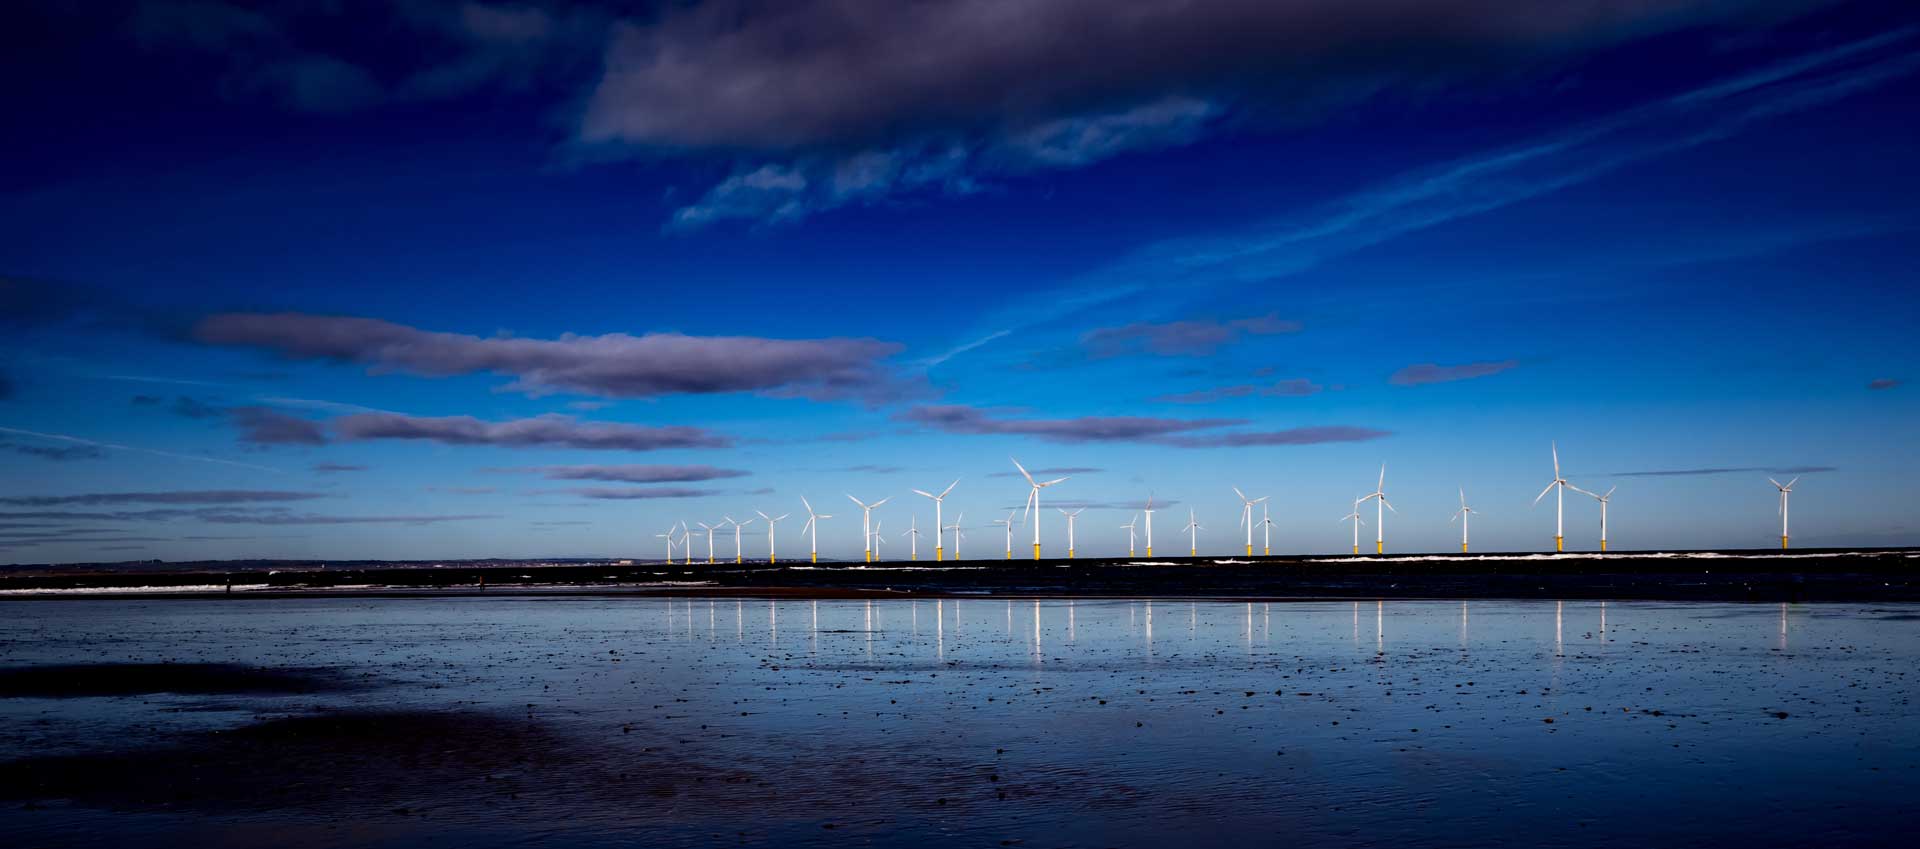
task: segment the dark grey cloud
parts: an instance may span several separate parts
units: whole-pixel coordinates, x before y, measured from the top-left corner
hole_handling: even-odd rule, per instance
[[[188,396],[175,396],[170,404],[163,396],[141,394],[133,396],[129,401],[133,406],[150,407],[159,407],[164,405],[169,413],[184,418],[200,420],[217,418],[227,415],[228,410],[217,405]]]
[[[1407,366],[1395,372],[1389,379],[1390,383],[1401,386],[1422,385],[1458,381],[1493,375],[1514,368],[1518,363],[1514,360],[1466,363],[1458,365],[1440,365],[1428,363]]]
[[[679,5],[614,27],[603,70],[578,127],[582,144],[650,152],[717,152],[737,155],[741,167],[677,217],[685,223],[732,217],[790,218],[848,203],[871,203],[901,191],[973,191],[982,175],[1075,167],[1130,151],[1183,144],[1239,119],[1304,118],[1383,92],[1425,93],[1464,79],[1543,71],[1599,47],[1634,37],[1812,4],[1813,0],[1737,3],[1720,0],[1610,0],[1529,4],[1489,0],[1132,0],[1120,11],[1108,0],[796,0],[781,3],[721,0]]]
[[[1209,403],[1232,398],[1255,397],[1302,397],[1318,393],[1325,388],[1307,379],[1288,379],[1267,385],[1241,384],[1160,396],[1152,399],[1157,402],[1191,404]]]
[[[271,408],[258,406],[245,406],[231,409],[229,415],[232,422],[241,429],[241,441],[263,445],[323,445],[329,441],[325,430],[319,422],[287,414]]]
[[[750,391],[818,399],[850,398],[880,400],[900,397],[912,388],[893,376],[884,361],[902,349],[898,344],[869,339],[839,338],[792,340],[751,337],[698,337],[672,333],[581,335],[567,334],[551,340],[477,336],[427,331],[376,319],[300,314],[235,314],[207,316],[195,329],[194,336],[204,343],[262,348],[292,359],[317,359],[364,364],[376,371],[400,371],[432,378],[489,372],[514,378],[508,388],[534,394],[569,392],[624,398]]]
[[[420,417],[389,413],[372,413],[341,416],[330,421],[334,432],[343,440],[397,439],[430,441],[454,445],[489,445],[515,447],[565,447],[577,449],[643,451],[677,448],[717,448],[730,446],[731,439],[693,426],[651,426],[581,421],[569,416],[554,414],[500,422],[487,422],[470,416]]]
[[[11,452],[53,461],[67,461],[93,459],[100,459],[107,456],[107,449],[94,445],[79,444],[65,445],[49,445],[22,443],[0,439],[0,449]]]
[[[1895,388],[1901,384],[1900,380],[1889,378],[1881,378],[1872,380],[1868,384],[1869,390],[1887,390]]]
[[[1132,416],[1082,417],[1066,419],[1020,419],[998,418],[987,410],[959,405],[927,405],[909,409],[896,417],[901,420],[930,427],[949,433],[1031,436],[1049,441],[1074,443],[1081,442],[1150,441],[1183,432],[1244,424],[1242,419],[1203,419],[1187,420]]]
[[[1095,467],[1071,466],[1063,467],[1050,467],[1029,469],[1030,473],[1037,477],[1047,476],[1095,474],[1106,470]],[[1021,477],[1017,471],[990,472],[986,477]]]
[[[594,487],[584,487],[566,490],[565,492],[586,498],[604,500],[641,500],[694,498],[719,494],[717,490],[680,487],[614,488]]]
[[[905,471],[905,467],[891,465],[869,464],[858,464],[842,468],[840,471],[855,473],[890,474]]]
[[[750,472],[707,465],[652,465],[622,464],[618,465],[575,465],[528,467],[488,470],[495,471],[539,474],[550,480],[579,480],[636,483],[669,483],[705,481],[748,476]]]
[[[1168,437],[1162,442],[1182,447],[1228,447],[1291,446],[1343,442],[1367,441],[1391,436],[1393,432],[1368,428],[1348,426],[1314,426],[1270,431],[1244,432]]]
[[[1160,323],[1138,323],[1092,330],[1083,335],[1081,341],[1090,356],[1100,358],[1142,353],[1170,356],[1205,356],[1248,335],[1272,335],[1301,331],[1301,323],[1268,316],[1223,321],[1205,320],[1189,320]]]
[[[366,471],[369,467],[362,465],[331,463],[319,463],[312,466],[313,472],[327,474]]]
[[[1702,476],[1741,473],[1750,473],[1776,475],[1803,475],[1835,471],[1838,467],[1824,466],[1790,466],[1786,467],[1710,467],[1683,469],[1647,470],[1611,473],[1612,477],[1656,477],[1679,476]]]
[[[183,490],[173,491],[90,493],[65,495],[21,496],[0,496],[0,505],[34,507],[69,505],[165,504],[180,505],[219,505],[273,503],[302,501],[328,497],[323,493],[286,491],[234,490]]]
[[[367,515],[363,516],[299,513],[283,508],[201,507],[197,508],[167,508],[131,511],[78,512],[74,511],[24,511],[0,512],[0,521],[27,520],[89,523],[96,522],[152,522],[197,521],[222,524],[297,525],[374,524],[402,524],[415,525],[500,518],[496,515]]]

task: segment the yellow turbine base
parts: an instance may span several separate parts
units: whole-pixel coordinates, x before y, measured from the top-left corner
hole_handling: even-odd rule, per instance
[[[1271,556],[1271,551],[1270,547],[1263,547],[1263,556]]]
[[[1359,552],[1359,548],[1356,543],[1352,548],[1352,554],[1357,556]]]
[[[1251,545],[1246,545],[1246,556],[1252,556],[1252,549]]]
[[[736,564],[738,564],[742,563],[742,560],[740,555],[736,555]]]
[[[1150,558],[1153,556],[1153,550],[1150,546],[1146,550],[1146,556]]]
[[[1075,555],[1075,550],[1071,548],[1068,551],[1068,559],[1074,559]]]
[[[1781,538],[1781,548],[1784,550],[1788,548],[1788,543],[1789,537],[1784,534]]]
[[[914,561],[917,562],[917,553],[910,553],[910,561]]]
[[[944,560],[944,555],[943,548],[939,547],[936,547],[936,562],[940,562]]]
[[[1600,543],[1600,550],[1603,552],[1607,551],[1607,541],[1603,539]]]
[[[1037,561],[1041,558],[1041,544],[1035,543],[1033,547],[1033,559]]]
[[[1384,553],[1384,545],[1383,541],[1377,540],[1376,543],[1376,554],[1379,555]]]
[[[777,558],[770,554],[769,561],[768,561],[770,565],[777,563]]]
[[[1555,536],[1556,552],[1564,552],[1563,542],[1563,538],[1559,536]]]
[[[1461,549],[1462,553],[1468,553],[1468,544],[1464,542],[1461,545]]]
[[[1006,550],[1006,555],[1005,559],[1010,560],[1011,558],[1011,549]]]
[[[810,553],[810,562],[816,564],[817,564],[817,552],[815,553]]]

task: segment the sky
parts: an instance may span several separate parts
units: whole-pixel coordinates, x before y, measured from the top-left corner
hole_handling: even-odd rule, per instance
[[[1047,553],[1064,553],[1069,508],[1081,556],[1125,554],[1128,520],[1153,496],[1156,552],[1182,552],[1191,509],[1203,554],[1240,551],[1238,488],[1271,510],[1274,553],[1345,553],[1353,501],[1385,474],[1388,551],[1452,551],[1463,489],[1477,551],[1552,548],[1552,445],[1571,484],[1611,496],[1612,549],[1775,547],[1780,482],[1792,479],[1795,546],[1920,545],[1910,482],[1920,475],[1920,284],[1920,11],[1902,3],[1745,0],[1429,0],[995,0],[564,3],[154,0],[76,4],[28,1],[0,10],[0,95],[10,116],[0,155],[0,563],[281,558],[660,557],[669,528],[744,519],[747,552],[764,554],[769,513],[783,558],[805,554],[803,496],[818,510],[822,558],[861,557],[860,500],[875,501],[886,556],[933,549],[933,503],[912,493],[959,482],[944,504],[965,558],[1002,555],[1011,510],[1016,554],[1031,553],[1016,459],[1047,479],[1038,521]],[[1567,548],[1598,546],[1599,504],[1569,492]]]

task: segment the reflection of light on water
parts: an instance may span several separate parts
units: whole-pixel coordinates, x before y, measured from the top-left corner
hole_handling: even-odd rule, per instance
[[[1779,636],[1779,649],[1784,652],[1788,646],[1788,604],[1783,601],[1780,605]]]
[[[1555,629],[1555,652],[1556,656],[1563,656],[1563,625],[1564,601],[1557,601],[1556,606]]]
[[[1069,626],[1067,634],[1068,641],[1071,642],[1075,639],[1075,631],[1076,625],[1074,600],[1068,600],[1069,620]]]
[[[809,654],[814,653],[817,649],[818,625],[818,601],[814,600],[811,604],[811,617],[809,639]]]
[[[736,599],[736,638],[737,642],[743,641],[744,628],[743,607],[743,602]]]
[[[1144,632],[1147,655],[1150,660],[1153,656],[1153,611],[1152,602],[1148,601],[1145,605],[1145,627]]]
[[[1244,641],[1249,655],[1252,655],[1252,612],[1251,603],[1246,603],[1245,610]]]
[[[1378,653],[1384,653],[1384,601],[1379,599],[1376,603],[1376,649]]]
[[[777,645],[777,607],[775,601],[769,600],[769,634],[770,644]]]
[[[1036,599],[1033,603],[1033,615],[1034,629],[1032,642],[1034,659],[1036,663],[1042,662],[1041,617],[1040,601]]]
[[[944,601],[936,600],[936,657],[944,660]]]
[[[714,601],[709,600],[709,641],[712,642],[714,638],[716,630],[716,622],[717,618]]]
[[[866,653],[870,658],[872,654],[873,626],[874,621],[872,600],[868,599],[865,604]]]
[[[1467,645],[1468,635],[1468,602],[1462,601],[1460,607],[1460,630],[1459,639],[1460,643],[1463,648]]]

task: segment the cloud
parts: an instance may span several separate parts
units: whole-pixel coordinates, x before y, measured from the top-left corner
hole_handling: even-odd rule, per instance
[[[568,493],[591,499],[608,500],[640,500],[694,498],[719,494],[717,490],[677,487],[651,487],[649,488],[577,488],[564,491]]]
[[[1446,366],[1428,363],[1407,366],[1393,373],[1388,379],[1391,384],[1399,386],[1412,386],[1459,381],[1493,375],[1510,369],[1519,364],[1514,360],[1478,362]]]
[[[517,468],[496,470],[507,472],[536,473],[553,480],[583,480],[640,483],[694,482],[748,476],[749,472],[706,465],[576,465]]]
[[[1300,332],[1300,323],[1267,316],[1227,321],[1188,320],[1163,323],[1138,323],[1092,330],[1083,335],[1081,341],[1091,357],[1103,358],[1140,353],[1147,353],[1165,356],[1207,356],[1247,335],[1272,335]]]
[[[854,473],[891,474],[905,471],[904,467],[892,465],[864,464],[859,464],[845,467],[839,471]]]
[[[1104,469],[1095,467],[1084,467],[1069,466],[1065,467],[1051,467],[1030,469],[1029,472],[1036,477],[1045,476],[1059,476],[1093,474],[1105,471]],[[1021,477],[1017,471],[990,472],[986,477]]]
[[[645,451],[675,448],[717,448],[731,446],[730,439],[693,426],[644,426],[614,423],[582,422],[570,416],[552,414],[501,422],[486,422],[470,416],[418,417],[387,413],[370,413],[339,417],[330,422],[335,433],[343,440],[397,439],[430,441],[453,445],[489,445],[519,447],[566,447],[575,449]]]
[[[0,439],[0,449],[23,455],[54,461],[67,461],[105,458],[108,452],[100,446],[83,444],[54,446],[22,443]]]
[[[186,454],[87,439],[67,434],[40,432],[4,426],[0,426],[0,434],[12,434],[59,443],[70,449],[85,449],[93,451],[113,451],[134,452],[173,459],[187,460],[238,468],[277,473],[281,470],[270,467],[220,458]],[[74,459],[91,455],[79,454],[74,457],[54,457],[47,455],[51,459]],[[21,453],[37,453],[24,449]]]
[[[1900,385],[1901,381],[1890,378],[1881,378],[1872,380],[1868,384],[1869,390],[1885,390],[1892,389]]]
[[[312,467],[313,472],[325,474],[366,471],[369,467],[362,465],[331,463],[319,463]]]
[[[1149,441],[1172,434],[1246,423],[1240,419],[1207,419],[1185,420],[1131,416],[1085,417],[1066,419],[1014,419],[994,418],[988,411],[959,405],[926,405],[909,409],[896,416],[899,420],[924,425],[949,433],[1023,435],[1056,442]]]
[[[899,397],[907,388],[892,377],[882,361],[901,350],[898,344],[869,339],[840,338],[792,340],[751,337],[698,337],[672,333],[581,335],[567,334],[553,340],[477,336],[427,331],[375,319],[290,313],[256,314],[234,313],[209,316],[196,326],[194,336],[205,343],[263,348],[293,359],[316,359],[367,364],[373,372],[399,371],[433,378],[489,372],[515,378],[508,388],[533,394],[568,392],[623,398],[750,391],[818,399],[855,398],[874,401]]]
[[[1393,432],[1353,426],[1313,426],[1271,431],[1245,432],[1169,437],[1161,441],[1182,447],[1228,447],[1291,446],[1343,442],[1367,441],[1391,436]]]
[[[1322,386],[1305,379],[1288,379],[1265,386],[1244,384],[1159,396],[1153,399],[1157,402],[1190,404],[1209,403],[1225,399],[1257,396],[1270,397],[1301,397],[1315,394],[1323,390]]]
[[[156,504],[226,505],[301,501],[327,497],[325,493],[281,491],[234,490],[187,490],[175,491],[92,493],[84,494],[49,496],[14,496],[0,497],[0,505],[35,507],[70,505]]]
[[[131,511],[99,512],[49,511],[21,511],[0,513],[0,521],[21,520],[47,520],[67,522],[93,522],[198,521],[221,524],[295,525],[378,524],[421,525],[455,521],[498,519],[498,515],[401,515],[385,514],[362,516],[298,513],[282,508],[201,507],[197,508],[167,508]]]
[[[216,418],[228,414],[225,409],[188,396],[176,396],[167,407],[168,412],[179,417],[198,420]],[[135,395],[129,400],[133,406],[154,407],[161,406],[165,401],[164,397],[152,395]]]
[[[1702,476],[1741,473],[1780,475],[1802,475],[1835,471],[1838,467],[1824,466],[1790,466],[1788,467],[1712,467],[1685,469],[1631,471],[1611,473],[1613,477],[1656,477],[1679,476]]]
[[[286,414],[270,408],[258,406],[235,407],[229,411],[230,420],[241,429],[241,441],[262,445],[323,445],[329,441],[322,425],[314,421]]]

